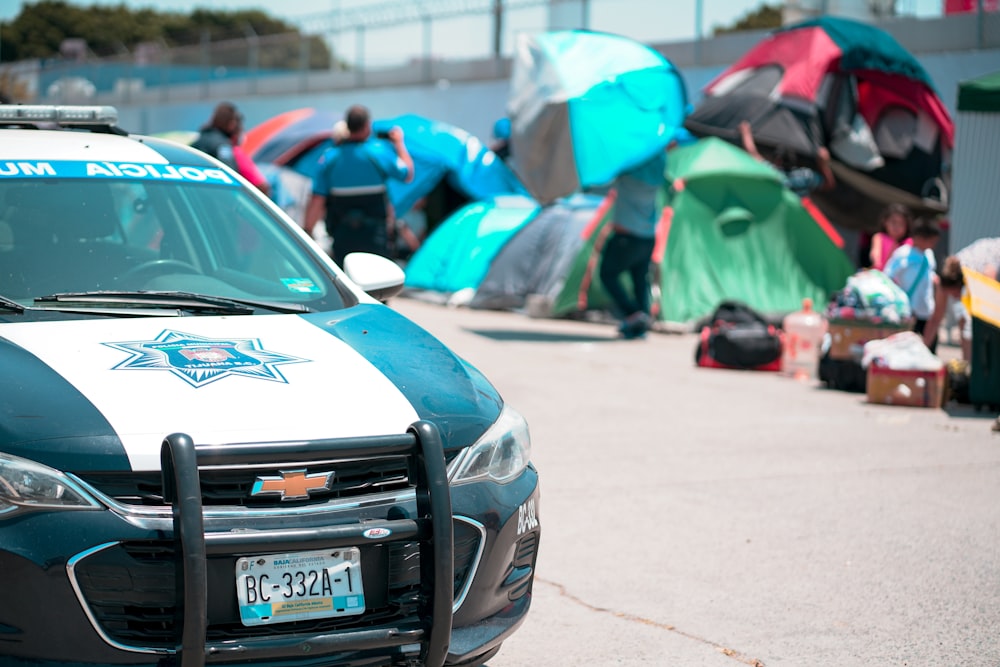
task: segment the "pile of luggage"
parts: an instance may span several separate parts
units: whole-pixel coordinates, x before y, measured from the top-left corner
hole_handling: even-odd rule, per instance
[[[865,343],[913,329],[912,313],[906,293],[881,271],[870,269],[861,271],[849,277],[845,287],[836,294],[827,307],[828,333],[821,352],[818,373],[819,379],[833,389],[862,393],[866,392],[866,370],[862,364]]]

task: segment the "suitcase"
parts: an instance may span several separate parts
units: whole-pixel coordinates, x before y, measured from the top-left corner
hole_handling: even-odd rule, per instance
[[[970,403],[978,410],[987,407],[992,410],[1000,410],[1000,329],[980,318],[973,316],[972,327],[972,349],[969,364],[969,383],[968,390]]]

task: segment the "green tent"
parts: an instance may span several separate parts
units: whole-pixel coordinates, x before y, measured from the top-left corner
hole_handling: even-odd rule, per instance
[[[562,288],[553,303],[551,311],[554,316],[565,316],[584,311],[610,310],[611,306],[610,298],[600,284],[597,269],[600,252],[607,234],[611,231],[609,224],[611,217],[613,195],[608,195],[590,222],[581,232],[581,245],[570,265]]]
[[[658,320],[689,326],[710,315],[723,300],[739,300],[771,318],[801,309],[803,298],[810,297],[819,309],[843,286],[855,268],[838,244],[840,238],[818,210],[783,186],[781,173],[721,139],[710,137],[670,151],[664,184],[658,196],[662,214],[654,258],[653,311]],[[611,205],[584,230],[582,247],[571,266],[562,290],[552,306],[553,316],[564,316],[585,311],[610,310],[610,301],[599,280],[600,254],[614,213]]]
[[[966,111],[993,112],[1000,111],[1000,70],[974,79],[962,81],[958,84],[957,110],[961,112]]]
[[[783,186],[781,175],[769,165],[759,162],[742,150],[722,140],[711,137],[671,151],[667,166],[666,209],[662,222],[666,239],[660,263],[660,319],[670,322],[691,323],[707,316],[724,300],[738,300],[771,317],[799,310],[803,299],[809,297],[821,309],[833,294],[844,286],[854,267],[835,240],[836,233],[814,208]]]

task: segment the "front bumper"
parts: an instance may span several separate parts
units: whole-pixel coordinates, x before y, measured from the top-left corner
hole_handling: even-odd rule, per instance
[[[238,522],[203,511],[191,466],[216,464],[235,452],[197,448],[183,438],[164,448],[165,488],[176,488],[172,517],[124,516],[119,512],[39,512],[0,522],[0,590],[14,603],[0,607],[0,656],[4,665],[163,665],[239,664],[260,666],[470,664],[493,653],[523,620],[529,606],[540,528],[524,516],[537,517],[537,475],[531,466],[509,484],[473,483],[449,489],[436,428],[419,421],[406,436],[293,444],[315,458],[317,448],[337,447],[323,456],[365,456],[365,447],[376,447],[380,456],[395,446],[413,457],[416,488],[410,494],[368,503],[353,503],[335,512],[304,512],[280,518],[250,517]],[[239,556],[361,545],[366,597],[372,604],[363,616],[245,627],[238,620],[233,564]],[[273,453],[284,462],[290,456],[286,447]],[[263,450],[256,445],[252,455],[259,460]]]

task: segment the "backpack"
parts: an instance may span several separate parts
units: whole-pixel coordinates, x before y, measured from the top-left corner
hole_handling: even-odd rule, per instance
[[[783,342],[780,331],[757,312],[745,304],[735,301],[724,301],[717,308],[701,331],[695,354],[696,365],[703,367],[774,371],[780,371]]]

